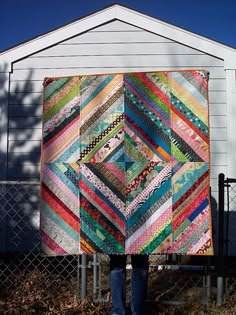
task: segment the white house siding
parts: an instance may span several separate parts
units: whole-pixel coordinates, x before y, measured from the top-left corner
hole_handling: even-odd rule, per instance
[[[197,69],[201,68],[210,71],[209,91],[210,111],[211,163],[211,184],[213,197],[217,198],[217,177],[220,172],[226,173],[227,154],[226,89],[224,65],[224,61],[172,40],[119,21],[113,21],[39,52],[16,62],[12,66],[12,72],[10,76],[9,119],[8,150],[8,179],[30,179],[39,177],[40,148],[41,140],[42,83],[44,77],[70,75],[116,72],[168,70]]]

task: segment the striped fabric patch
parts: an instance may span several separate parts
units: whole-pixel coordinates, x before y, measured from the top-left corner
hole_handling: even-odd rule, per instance
[[[78,186],[80,174],[78,163],[45,163],[42,168],[41,181],[41,235],[42,253],[45,255],[51,255],[76,254],[80,253],[80,216],[79,211],[80,207],[79,198],[79,192]]]
[[[43,129],[41,180],[41,226],[42,254],[51,256],[58,255],[89,253],[122,254],[138,254],[173,253],[191,255],[212,255],[211,214],[209,198],[209,133],[208,110],[208,72],[192,70],[180,72],[161,72],[114,74],[82,76],[62,78],[45,78],[44,85]]]
[[[172,213],[171,208],[172,204],[171,187],[171,163],[165,162],[151,162],[147,163],[135,162],[127,165],[126,188],[126,194],[127,198],[126,205],[126,253],[132,254],[141,253],[155,253],[167,251],[168,248],[171,242],[172,226]]]
[[[125,249],[124,243],[125,239],[125,182],[124,163],[120,162],[110,163],[112,162],[106,162],[102,163],[87,163],[81,164],[80,197],[80,213],[81,227],[82,251],[88,253],[87,247],[89,247],[91,253],[106,253],[110,254],[119,253],[124,253]]]
[[[210,253],[209,243],[210,237],[210,230],[208,230],[208,219],[210,215],[210,210],[208,194],[209,170],[208,164],[203,162],[186,162],[188,163],[178,162],[172,169],[173,216],[173,242],[170,248],[170,252],[177,252],[183,254],[193,254]]]
[[[80,142],[79,140],[80,136],[79,132],[80,116],[80,92],[79,94],[80,79],[78,76],[73,78],[65,78],[45,79],[44,83],[45,87],[44,95],[43,118],[43,138],[42,163],[55,163],[74,162],[78,160],[80,153]]]

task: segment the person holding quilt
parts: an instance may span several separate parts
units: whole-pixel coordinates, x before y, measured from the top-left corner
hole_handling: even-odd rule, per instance
[[[131,255],[131,263],[132,267],[131,276],[131,302],[130,300],[132,315],[143,315],[144,313],[145,302],[147,290],[148,276],[148,270],[149,264],[148,255]],[[110,255],[110,283],[112,303],[111,311],[111,315],[125,315],[125,307],[126,285],[126,267],[127,255]]]

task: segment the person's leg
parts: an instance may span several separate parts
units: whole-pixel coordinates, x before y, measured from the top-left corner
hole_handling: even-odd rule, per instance
[[[111,293],[112,303],[111,314],[114,315],[124,315],[125,313],[125,289],[126,267],[126,255],[110,255],[110,283]]]
[[[148,272],[148,265],[149,267],[148,259],[148,255],[131,255],[132,268],[131,281],[131,307],[132,315],[139,315],[144,314],[144,308],[147,290]]]

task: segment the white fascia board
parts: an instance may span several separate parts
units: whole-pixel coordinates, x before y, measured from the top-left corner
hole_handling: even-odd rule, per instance
[[[137,26],[146,30],[164,37],[168,38],[185,45],[204,52],[217,58],[225,60],[225,68],[230,69],[236,69],[236,49],[232,48],[209,39],[186,30],[164,22],[143,14],[138,12],[133,11],[127,8],[122,7],[118,7],[117,10],[118,19],[123,21]]]
[[[10,69],[11,63],[34,53],[58,43],[69,38],[89,30],[90,29],[112,20],[116,18],[116,6],[102,10],[87,17],[86,17],[55,30],[48,33],[40,36],[4,52],[0,53],[0,64],[8,64],[8,72]]]

